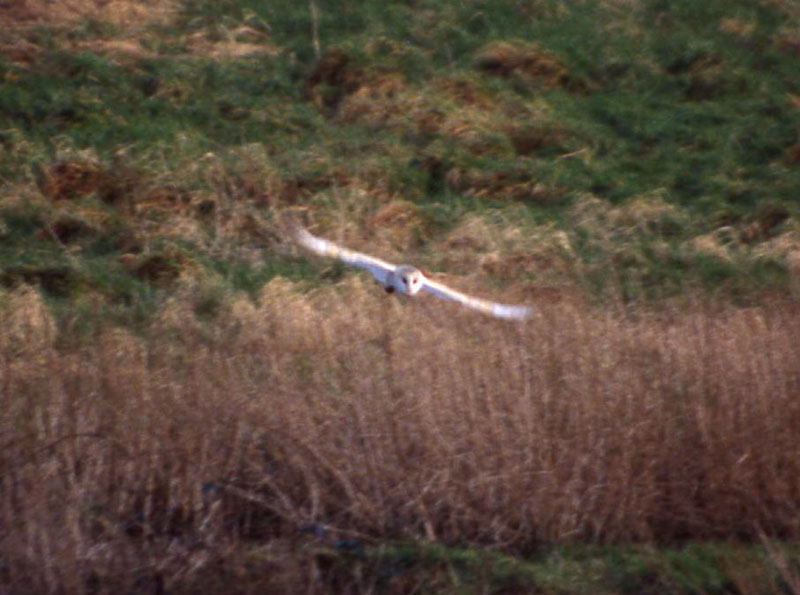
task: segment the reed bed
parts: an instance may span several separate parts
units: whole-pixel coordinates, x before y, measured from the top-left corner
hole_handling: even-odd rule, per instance
[[[233,297],[213,321],[198,321],[187,298],[175,297],[143,334],[104,326],[88,340],[67,342],[34,292],[17,292],[4,301],[0,344],[0,578],[14,590],[78,592],[117,576],[135,586],[145,571],[171,588],[203,571],[214,553],[229,551],[241,543],[269,543],[310,528],[366,540],[421,538],[446,543],[472,543],[521,554],[543,543],[578,541],[602,543],[643,542],[668,543],[686,539],[800,539],[800,309],[788,299],[765,300],[761,306],[745,308],[693,300],[650,308],[601,308],[571,301],[538,304],[536,316],[521,325],[495,320],[430,299],[403,300],[383,295],[374,285],[356,277],[332,287],[304,293],[280,278],[267,284],[256,302]]]

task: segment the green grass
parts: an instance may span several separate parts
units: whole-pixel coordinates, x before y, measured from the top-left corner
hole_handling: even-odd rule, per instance
[[[417,95],[445,117],[457,117],[464,104],[435,88],[441,79],[461,80],[485,97],[490,125],[469,142],[438,129],[421,135],[410,118],[388,125],[341,119],[308,101],[306,83],[315,63],[309,5],[232,1],[187,4],[176,22],[147,28],[143,44],[151,53],[122,59],[86,50],[65,49],[68,42],[112,39],[125,29],[89,20],[76,29],[40,26],[23,34],[44,51],[32,66],[0,60],[0,121],[4,150],[0,157],[0,173],[7,184],[26,184],[32,170],[89,148],[113,177],[119,160],[140,178],[141,186],[167,181],[214,201],[222,186],[259,185],[258,168],[271,168],[273,182],[295,184],[320,214],[335,210],[341,186],[353,182],[385,189],[416,202],[430,227],[426,242],[442,237],[465,217],[520,203],[528,213],[517,220],[526,225],[554,224],[569,233],[578,257],[571,282],[602,294],[617,292],[629,299],[671,295],[697,285],[725,295],[759,290],[766,281],[780,291],[788,279],[779,259],[750,259],[743,249],[735,260],[685,252],[686,242],[721,225],[745,225],[763,204],[781,204],[796,220],[800,168],[783,157],[797,141],[796,112],[786,97],[800,93],[795,58],[773,39],[790,25],[778,7],[765,3],[732,3],[711,6],[650,1],[625,11],[611,3],[589,2],[577,7],[542,1],[529,7],[474,1],[456,4],[380,2],[321,5],[318,26],[322,48],[340,47],[350,55],[350,68],[367,86],[371,76],[400,72],[408,98]],[[648,231],[634,238],[614,232],[600,243],[570,215],[571,206],[589,194],[617,206],[657,191],[686,216],[662,248],[662,234]],[[475,71],[475,53],[498,38],[534,43],[562,66],[567,77],[554,87],[520,71],[503,78]],[[266,254],[263,265],[240,259],[234,243],[221,257],[195,242],[192,259],[234,289],[254,293],[275,274],[308,275],[281,254]],[[138,302],[152,291],[114,266],[117,232],[106,228],[75,256],[109,264],[89,266],[89,284],[118,304]],[[6,208],[3,264],[8,267],[22,260],[81,268],[52,246],[30,241],[36,219]],[[281,49],[271,56],[220,59],[192,51],[189,35],[211,42],[232,39],[240,26]],[[519,154],[504,130],[509,126],[541,135],[536,147]],[[263,154],[243,170],[238,146],[263,146]],[[189,167],[211,153],[222,161],[215,174]],[[375,108],[400,117],[408,108],[403,98],[394,108],[378,96]],[[381,205],[377,200],[350,215],[361,218]],[[745,34],[723,28],[724,18],[740,24]],[[59,298],[78,294],[61,288]]]
[[[800,94],[795,55],[780,42],[798,24],[784,5],[766,2],[734,2],[710,5],[651,0],[628,7],[600,0],[573,6],[552,0],[523,5],[472,0],[458,3],[338,2],[319,6],[318,32],[322,50],[337,48],[350,57],[345,73],[357,82],[353,89],[335,77],[320,84],[321,96],[338,97],[339,104],[322,108],[309,94],[309,78],[316,65],[310,5],[233,1],[186,3],[173,22],[142,26],[142,54],[120,56],[93,50],[91,44],[126,36],[126,28],[91,19],[67,27],[48,24],[3,33],[5,42],[24,40],[40,50],[30,64],[0,56],[0,178],[8,193],[36,194],[34,170],[90,152],[111,178],[125,168],[137,178],[129,200],[139,201],[143,189],[168,183],[208,203],[229,192],[229,210],[247,208],[266,217],[287,206],[311,205],[316,221],[333,221],[341,199],[355,184],[369,192],[368,201],[347,207],[359,228],[393,196],[413,201],[429,227],[410,260],[430,252],[468,216],[512,211],[521,228],[554,225],[568,234],[576,255],[562,283],[634,297],[675,295],[689,287],[705,287],[720,295],[758,292],[767,279],[771,289],[786,291],[789,278],[781,257],[757,258],[752,247],[737,248],[735,258],[693,253],[686,245],[722,226],[746,227],[765,205],[780,205],[791,218],[777,230],[797,246],[797,195],[800,167],[788,156],[797,142],[797,108],[789,98]],[[109,275],[89,272],[89,284],[119,304],[149,291],[110,264],[121,254],[114,229],[102,229],[67,262],[57,247],[29,239],[48,210],[38,203],[33,218],[5,207],[0,267],[15,267],[21,260],[79,268],[81,259],[107,259]],[[646,231],[636,237],[606,229],[600,242],[571,213],[588,195],[620,207],[656,192],[685,217],[663,245],[663,233]],[[265,251],[263,265],[239,258],[233,233],[223,254],[208,224],[206,241],[192,240],[193,261],[224,280],[231,289],[253,294],[274,275],[305,276],[284,251]],[[519,67],[501,77],[476,67],[476,55],[499,40],[518,42],[538,60],[544,55],[564,71],[553,81]],[[369,89],[389,74],[399,76],[400,90],[372,97],[344,118],[342,108],[355,88]],[[275,49],[267,55],[219,57],[201,48],[241,38]],[[441,123],[424,130],[417,120],[437,113]],[[181,241],[159,230],[146,242]],[[259,156],[242,161],[242,147],[260,147]],[[469,91],[443,91],[442,81],[456,82]],[[119,224],[137,230],[140,220]]]
[[[322,581],[329,585],[344,585],[364,591],[372,588],[389,593],[411,592],[476,594],[533,593],[568,595],[586,593],[633,594],[650,593],[668,593],[674,595],[743,593],[772,593],[790,589],[764,549],[757,546],[710,542],[663,548],[647,546],[565,546],[544,548],[525,557],[515,557],[483,549],[448,547],[444,545],[408,542],[367,546],[356,539],[337,539],[328,544],[307,544],[301,551],[312,560]]]

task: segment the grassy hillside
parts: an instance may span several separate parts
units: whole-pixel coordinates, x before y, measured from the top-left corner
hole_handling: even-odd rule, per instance
[[[458,275],[468,274],[524,289],[577,287],[595,294],[631,298],[673,295],[698,286],[739,296],[758,290],[785,291],[798,264],[797,197],[800,167],[797,13],[793,2],[729,3],[699,9],[694,2],[584,3],[574,7],[558,2],[342,3],[320,6],[315,21],[307,5],[236,1],[175,5],[151,15],[131,10],[130,19],[111,23],[86,7],[83,19],[59,14],[28,19],[5,8],[19,23],[2,31],[0,108],[4,285],[37,281],[52,298],[93,299],[124,316],[153,311],[163,287],[179,277],[211,279],[225,290],[254,292],[277,273],[297,279],[317,276],[287,246],[273,224],[277,212],[302,205],[316,230],[371,250]]]
[[[0,5],[0,511],[0,585],[12,592],[288,592],[799,593],[800,359],[797,301],[800,283],[800,13],[794,1],[548,1],[176,2],[28,0]],[[316,233],[389,260],[417,263],[448,284],[495,299],[534,305],[537,315],[523,325],[493,320],[432,299],[391,300],[366,276],[299,251],[285,232],[288,220],[300,220]]]

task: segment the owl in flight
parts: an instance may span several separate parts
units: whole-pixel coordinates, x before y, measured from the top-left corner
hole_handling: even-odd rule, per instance
[[[429,279],[416,267],[405,265],[394,265],[368,255],[346,249],[326,240],[313,235],[303,228],[297,227],[294,232],[295,239],[301,246],[319,255],[338,259],[350,265],[369,271],[389,293],[396,291],[403,294],[413,296],[423,290],[437,297],[458,302],[465,306],[499,318],[512,319],[526,319],[532,314],[532,309],[526,306],[501,304],[470,296]]]

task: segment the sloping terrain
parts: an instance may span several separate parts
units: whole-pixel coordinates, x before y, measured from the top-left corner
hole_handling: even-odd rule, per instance
[[[57,11],[31,1],[2,9],[15,25],[2,32],[2,203],[4,285],[35,280],[54,298],[95,298],[120,315],[156,307],[165,280],[187,277],[213,279],[226,289],[255,291],[275,274],[306,278],[307,270],[285,243],[275,218],[287,208],[300,206],[317,231],[362,248],[461,276],[469,275],[533,293],[542,289],[633,299],[675,295],[697,286],[738,296],[767,291],[788,291],[797,275],[798,112],[796,15],[791,4],[765,3],[698,9],[691,3],[643,3],[629,10],[616,3],[590,3],[574,10],[547,1],[524,6],[368,4],[318,12],[316,26],[308,7],[282,8],[231,3],[151,6],[130,2],[65,4]]]

